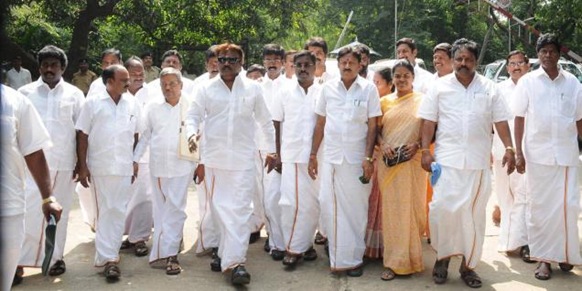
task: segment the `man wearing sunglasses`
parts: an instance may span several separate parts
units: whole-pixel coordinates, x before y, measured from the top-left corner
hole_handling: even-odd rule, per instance
[[[274,129],[270,114],[263,98],[263,91],[260,84],[240,74],[245,55],[239,45],[225,43],[217,46],[216,51],[218,57],[220,77],[213,79],[198,89],[194,99],[189,109],[186,122],[191,150],[197,149],[196,140],[200,123],[204,121],[204,128],[200,134],[204,136],[201,146],[201,163],[206,167],[204,177],[211,185],[211,207],[219,227],[220,242],[217,258],[220,262],[222,272],[231,272],[231,282],[235,285],[249,284],[251,277],[245,268],[246,256],[251,231],[249,224],[253,209],[252,203],[255,180],[257,174],[254,160],[257,147],[255,141],[255,124],[260,128],[261,136],[267,143],[270,154],[266,155],[266,163],[271,171],[276,158],[274,140]]]

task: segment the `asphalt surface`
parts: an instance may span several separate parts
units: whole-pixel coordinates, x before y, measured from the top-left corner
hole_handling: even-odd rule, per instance
[[[25,268],[25,275],[23,283],[12,290],[221,290],[376,290],[380,289],[401,290],[465,290],[469,289],[460,279],[458,271],[460,259],[452,259],[449,268],[449,279],[445,285],[437,285],[432,282],[431,273],[435,258],[435,253],[427,242],[422,243],[425,266],[424,272],[399,278],[386,282],[379,279],[383,269],[381,260],[369,261],[365,265],[363,277],[355,278],[332,274],[329,270],[329,263],[322,246],[315,246],[320,258],[312,262],[300,262],[295,270],[289,271],[279,262],[273,260],[263,250],[265,232],[257,243],[250,245],[247,258],[247,269],[252,276],[250,285],[238,288],[231,285],[228,276],[210,271],[210,256],[197,257],[194,251],[198,214],[197,195],[192,187],[189,192],[187,211],[188,215],[184,232],[185,250],[178,256],[183,270],[178,276],[167,276],[164,269],[157,269],[149,266],[147,257],[136,257],[132,251],[121,251],[121,279],[115,283],[107,283],[101,269],[93,267],[95,251],[94,246],[94,233],[84,224],[76,196],[71,212],[65,256],[67,272],[59,277],[45,277],[40,274],[40,269]],[[541,281],[534,278],[534,270],[537,264],[526,264],[517,256],[507,256],[496,251],[499,228],[493,225],[490,215],[496,200],[493,193],[488,206],[487,228],[482,259],[475,271],[483,278],[483,287],[479,290],[582,290],[582,266],[577,266],[571,273],[563,273],[554,264],[552,280]],[[582,218],[579,218],[578,226],[582,235]]]

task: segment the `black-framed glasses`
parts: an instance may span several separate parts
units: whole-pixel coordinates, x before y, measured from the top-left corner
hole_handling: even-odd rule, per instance
[[[235,64],[239,62],[239,58],[235,57],[219,57],[217,58],[219,63],[224,64],[228,62],[230,64]]]

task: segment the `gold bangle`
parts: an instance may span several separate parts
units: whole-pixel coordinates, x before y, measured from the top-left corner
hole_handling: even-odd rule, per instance
[[[50,196],[48,197],[43,199],[42,201],[42,205],[46,204],[51,203],[57,202],[56,198],[54,196]]]
[[[374,160],[373,157],[366,157],[366,161],[370,162],[371,164]]]
[[[431,150],[427,148],[422,148],[418,151],[421,153],[425,152],[429,152]]]
[[[516,152],[514,148],[510,146],[508,146],[505,148],[506,151],[510,151],[515,154]]]

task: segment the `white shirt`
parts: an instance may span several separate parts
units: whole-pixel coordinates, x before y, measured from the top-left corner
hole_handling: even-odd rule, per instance
[[[576,121],[582,119],[582,88],[576,77],[561,68],[558,76],[552,81],[543,69],[538,69],[527,74],[521,78],[514,92],[512,106],[513,111],[516,116],[525,117],[525,123],[523,147],[524,155],[527,161],[545,165],[578,166],[578,150]]]
[[[13,68],[6,72],[6,84],[14,89],[18,89],[23,86],[27,84],[32,82],[31,74],[29,70],[26,69],[21,67],[19,72],[17,71]]]
[[[145,129],[135,150],[134,157],[134,161],[138,161],[144,153],[145,149],[149,146],[150,162],[150,171],[153,177],[178,177],[186,175],[193,171],[195,164],[194,162],[183,160],[178,158],[181,119],[183,114],[185,119],[189,103],[187,97],[182,96],[179,102],[175,107],[164,101],[157,101],[147,104],[145,111],[144,118]]]
[[[106,86],[103,82],[103,80],[102,76],[100,76],[92,82],[86,97],[87,99],[91,97],[98,96],[104,94],[108,94],[106,90]]]
[[[307,94],[297,81],[286,85],[274,100],[271,112],[273,120],[281,122],[280,128],[281,132],[281,161],[287,163],[308,163],[311,150],[313,133],[317,118],[315,111],[316,100],[320,97],[322,86],[316,83],[309,87]]]
[[[124,93],[120,99],[117,105],[108,94],[101,94],[86,100],[76,124],[77,129],[88,135],[88,166],[92,176],[104,176],[108,175],[117,176],[129,176],[133,175],[133,156],[134,134],[141,132],[140,111],[140,107],[134,97]]]
[[[434,81],[434,77],[431,73],[417,65],[414,68],[414,74],[413,87],[414,91],[421,92],[425,94],[429,91],[429,87],[431,82]]]
[[[497,87],[498,91],[504,98],[507,104],[511,104],[511,99],[516,86],[516,85],[510,77],[509,79],[502,81],[504,82],[497,83]],[[493,138],[493,144],[492,151],[493,155],[496,160],[502,160],[503,157],[506,151],[505,147],[502,142],[497,132]],[[508,122],[513,142],[515,144],[514,138],[513,133],[514,135],[514,122],[512,118]]]
[[[64,81],[62,78],[52,90],[40,77],[37,81],[21,87],[18,91],[28,97],[41,117],[42,120],[49,133],[54,146],[50,149],[44,151],[48,165],[51,170],[59,170],[70,171],[74,170],[77,159],[76,146],[76,134],[75,125],[85,99],[83,92],[75,86]]]
[[[428,94],[423,98],[418,114],[419,117],[430,121],[437,122],[435,156],[436,161],[442,165],[460,169],[470,169],[477,170],[489,167],[492,142],[493,123],[508,120],[512,117],[505,99],[499,94],[493,82],[476,73],[474,78],[467,89],[458,81],[455,74],[449,74],[432,83],[432,87]]]
[[[279,75],[276,79],[272,80],[265,74],[259,83],[263,89],[263,96],[268,109],[272,116],[272,109],[275,99],[278,98],[278,92],[281,90],[291,82],[283,75]],[[261,129],[257,125],[255,131],[255,140],[257,144],[259,150],[264,151],[268,151],[269,147],[270,141],[264,140],[260,134]]]
[[[145,116],[145,107],[149,104],[156,101],[160,102],[165,101],[161,92],[160,95],[150,94],[149,88],[147,84],[144,84],[143,87],[138,90],[134,96],[131,92],[127,91],[127,94],[136,98],[143,116]],[[149,159],[150,155],[147,146],[145,151],[138,163],[149,163]],[[142,123],[144,120],[142,117]]]
[[[0,123],[1,144],[0,149],[1,156],[0,161],[1,166],[0,173],[0,216],[6,217],[25,213],[25,196],[24,192],[25,180],[25,173],[26,165],[23,157],[42,149],[45,149],[51,146],[50,137],[39,116],[29,99],[8,86],[0,85],[1,96],[0,101],[1,108]]]
[[[317,101],[315,112],[319,115],[326,117],[326,122],[324,130],[324,142],[323,157],[325,162],[336,164],[341,164],[344,158],[351,164],[359,164],[365,159],[366,155],[365,151],[368,128],[368,119],[382,115],[380,105],[378,92],[375,86],[370,82],[362,77],[358,76],[355,82],[350,86],[349,90],[345,88],[344,84],[340,78],[334,79],[325,83],[322,89],[321,97]]]
[[[194,79],[194,85],[195,87],[199,87],[203,85],[206,81],[211,80],[210,76],[211,75],[207,72]],[[219,75],[217,74],[216,74],[215,77]]]
[[[199,89],[188,111],[187,124],[187,136],[193,136],[198,130],[200,123],[204,121],[203,137],[201,147],[202,154],[200,163],[210,167],[229,170],[246,170],[254,167],[254,156],[257,146],[254,139],[255,131],[255,124],[257,122],[263,136],[268,143],[268,152],[275,152],[274,137],[274,128],[271,117],[264,100],[262,88],[260,84],[245,77],[239,73],[235,80],[231,91],[220,77],[212,79]]]

